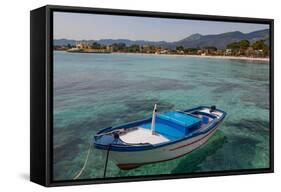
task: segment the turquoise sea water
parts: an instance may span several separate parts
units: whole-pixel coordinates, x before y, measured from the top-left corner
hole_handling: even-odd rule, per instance
[[[151,55],[133,54],[93,54],[54,52],[54,121],[53,140],[54,162],[53,179],[58,180],[68,180],[73,178],[82,167],[87,154],[88,148],[94,134],[100,129],[106,127],[140,119],[151,115],[155,103],[157,103],[160,111],[166,111],[191,108],[200,105],[215,105],[228,113],[227,118],[213,137],[202,147],[190,154],[174,160],[147,165],[128,171],[121,170],[109,159],[106,177],[132,176],[185,173],[229,170],[263,168],[269,167],[269,63],[265,62],[180,56]],[[87,166],[79,179],[102,178],[105,158],[100,151],[93,149],[90,154]]]

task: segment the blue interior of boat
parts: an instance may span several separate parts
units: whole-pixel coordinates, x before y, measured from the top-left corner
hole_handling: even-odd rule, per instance
[[[156,118],[155,127],[155,131],[160,134],[164,136],[170,140],[173,140],[184,137],[186,135],[192,130],[196,130],[193,128],[199,127],[201,124],[201,119],[179,112],[165,112],[167,113],[157,114]],[[149,129],[151,129],[151,122],[149,122],[142,125],[141,126],[141,127]]]

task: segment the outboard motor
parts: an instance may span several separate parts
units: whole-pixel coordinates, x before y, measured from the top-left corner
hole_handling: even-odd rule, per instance
[[[210,109],[210,113],[214,112],[216,110],[216,106],[211,106]]]

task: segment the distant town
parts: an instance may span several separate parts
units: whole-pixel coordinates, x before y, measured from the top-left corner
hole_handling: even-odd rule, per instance
[[[258,40],[251,43],[247,40],[240,40],[242,41],[233,42],[226,45],[226,48],[222,49],[213,46],[199,47],[193,48],[191,47],[177,46],[174,48],[169,48],[161,46],[153,45],[149,44],[145,45],[135,44],[127,46],[125,43],[116,43],[109,45],[105,45],[95,42],[91,44],[84,42],[78,42],[74,45],[69,44],[65,45],[55,45],[53,50],[60,51],[76,52],[87,53],[135,53],[156,54],[179,55],[190,55],[213,56],[230,56],[260,58],[268,58],[270,54],[269,51],[269,47],[264,40]]]

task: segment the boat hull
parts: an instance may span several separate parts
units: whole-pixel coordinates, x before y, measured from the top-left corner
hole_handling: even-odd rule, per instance
[[[112,158],[115,162],[118,167],[125,170],[132,169],[140,166],[144,164],[153,163],[171,160],[185,155],[190,153],[201,146],[208,141],[208,139],[214,135],[218,127],[215,128],[206,133],[189,139],[185,140],[169,145],[149,150],[137,151],[120,152],[118,151],[110,151],[110,158]]]
[[[138,167],[144,164],[166,161],[186,155],[197,149],[209,140],[215,133],[219,126],[223,121],[227,113],[214,107],[215,106],[209,107],[201,106],[190,109],[173,113],[166,113],[158,116],[157,129],[158,133],[155,136],[147,135],[145,130],[147,123],[151,122],[151,119],[145,119],[129,123],[114,127],[110,127],[103,129],[96,134],[94,145],[97,149],[103,150],[116,164],[121,169],[130,169]],[[189,121],[192,121],[191,125],[195,126],[195,130],[191,130],[181,129],[188,126]],[[185,134],[183,135],[179,135],[179,130],[181,130],[180,134]],[[202,120],[198,122],[198,118]],[[151,127],[149,123],[147,127]],[[164,141],[162,137],[166,138]],[[189,115],[187,116],[183,115],[181,114]]]

